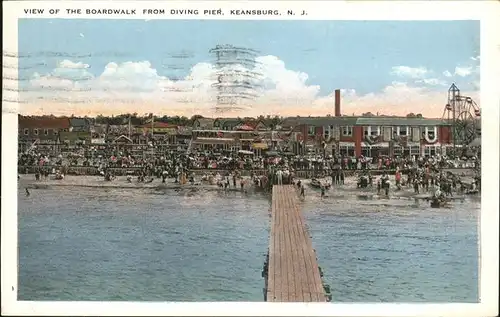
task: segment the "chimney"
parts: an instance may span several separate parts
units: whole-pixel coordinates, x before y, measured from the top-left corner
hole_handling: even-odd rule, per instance
[[[342,116],[341,113],[341,104],[340,89],[336,89],[335,92],[335,117],[339,117]]]

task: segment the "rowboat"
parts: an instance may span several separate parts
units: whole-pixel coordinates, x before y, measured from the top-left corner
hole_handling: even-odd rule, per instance
[[[311,187],[319,189],[322,187],[326,188],[324,189],[329,189],[331,185],[327,183],[328,184],[324,184],[320,181],[314,178],[312,178],[310,183]]]
[[[450,207],[449,203],[446,201],[436,199],[432,199],[430,203],[430,207],[433,208],[441,208]]]

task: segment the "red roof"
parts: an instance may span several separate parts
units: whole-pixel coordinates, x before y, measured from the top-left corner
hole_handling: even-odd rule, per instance
[[[155,122],[152,124],[153,123],[148,123],[140,126],[140,127],[145,128],[152,128],[150,127],[159,128],[177,128],[177,125],[169,124],[170,123],[159,122]]]
[[[242,124],[244,125],[240,125],[236,127],[236,130],[243,131],[253,131],[255,127],[251,126],[247,124]]]
[[[260,123],[261,125],[261,123],[265,125],[265,122],[263,120],[259,119],[257,119],[253,120],[245,121],[243,125],[246,125],[253,128],[254,130]]]
[[[53,129],[70,129],[70,123],[69,118],[45,117],[19,117],[19,128],[30,128]]]

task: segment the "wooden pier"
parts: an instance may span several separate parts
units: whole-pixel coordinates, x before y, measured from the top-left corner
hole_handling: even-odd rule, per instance
[[[274,185],[272,195],[271,224],[266,286],[266,301],[271,302],[326,302],[327,299],[316,257],[300,208],[298,194],[293,185]]]

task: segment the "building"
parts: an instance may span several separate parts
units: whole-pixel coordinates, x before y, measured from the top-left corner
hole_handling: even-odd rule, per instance
[[[213,129],[220,130],[230,131],[235,129],[238,126],[244,124],[243,120],[240,118],[218,118],[214,120],[213,125]]]
[[[89,119],[85,118],[80,118],[70,117],[69,120],[70,127],[69,131],[72,132],[91,132],[91,123]]]
[[[229,131],[225,130],[192,130],[192,140],[189,149],[195,149],[204,151],[208,150],[217,152],[226,151],[236,151],[241,150],[252,151],[258,155],[260,155],[262,150],[268,149],[268,144],[267,140],[269,136],[264,134],[270,134],[270,132],[258,132],[251,130],[239,130],[241,131],[233,130]]]
[[[169,135],[176,134],[178,126],[177,125],[161,122],[152,122],[154,123],[149,123],[139,126],[136,127],[136,131],[144,135],[150,134],[157,135],[164,135],[168,134]]]
[[[289,130],[294,152],[300,154],[308,154],[320,152],[329,152],[342,155],[357,156],[363,155],[370,157],[381,155],[433,155],[442,151],[448,146],[452,145],[451,124],[447,121],[440,119],[436,119],[381,116],[341,116],[340,103],[340,93],[337,89],[335,96],[335,116],[315,117],[295,117],[285,118],[281,124],[283,130]]]
[[[198,118],[194,120],[193,125],[193,129],[202,130],[208,130],[213,129],[214,125],[214,121],[217,119],[209,118]]]
[[[68,118],[63,117],[41,116],[19,116],[18,133],[19,151],[25,152],[31,148],[35,143],[40,151],[48,150],[46,151],[57,151],[56,147],[60,142],[59,134],[63,132],[68,132],[70,128],[70,123]]]

